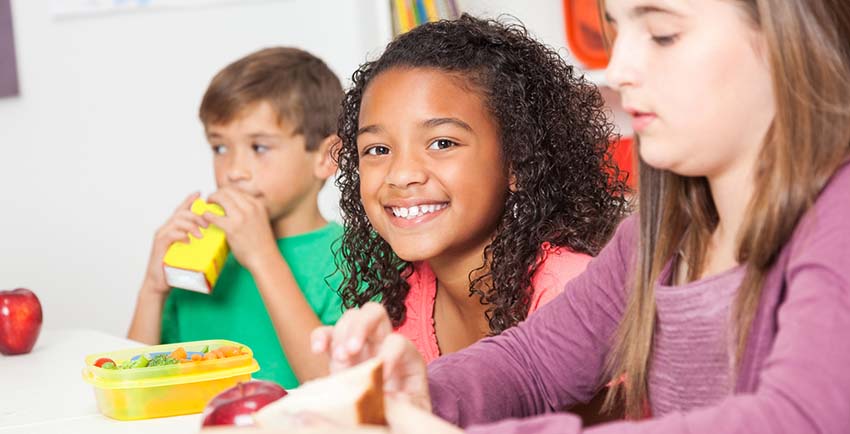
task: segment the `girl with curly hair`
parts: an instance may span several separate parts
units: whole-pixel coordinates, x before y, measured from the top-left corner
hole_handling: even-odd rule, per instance
[[[625,176],[619,172],[608,151],[612,130],[596,87],[582,78],[557,53],[531,38],[524,27],[464,15],[457,20],[425,24],[395,39],[377,60],[363,64],[353,75],[353,87],[347,92],[340,121],[339,185],[345,230],[341,247],[344,302],[349,309],[379,298],[389,314],[395,329],[413,341],[427,362],[514,326],[561,291],[567,281],[582,272],[592,256],[597,254],[627,210]]]
[[[640,155],[638,212],[622,222],[612,239],[579,277],[571,280],[561,295],[520,325],[425,366],[413,345],[389,331],[389,318],[378,303],[344,313],[336,328],[314,330],[312,350],[326,349],[334,358],[333,371],[378,354],[383,362],[385,388],[418,407],[401,414],[391,405],[387,414],[392,433],[457,433],[461,430],[433,417],[431,412],[471,433],[825,433],[850,433],[850,255],[850,9],[847,0],[599,0],[607,20],[612,49],[606,76],[632,117]],[[555,411],[587,400],[607,382],[617,379],[608,390],[608,406],[623,405],[627,416],[640,419],[649,409],[652,417],[584,429],[576,416]]]

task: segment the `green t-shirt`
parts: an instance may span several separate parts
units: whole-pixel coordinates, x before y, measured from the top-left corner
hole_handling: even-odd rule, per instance
[[[288,389],[298,387],[298,382],[284,354],[262,298],[249,271],[240,265],[231,254],[227,259],[212,294],[205,294],[179,289],[172,290],[163,309],[161,342],[168,343],[213,339],[233,340],[251,348],[262,370],[254,374],[254,378],[274,381]],[[319,230],[278,240],[277,244],[304,296],[323,324],[333,325],[342,314],[341,300],[337,293],[342,277],[337,273],[331,246],[342,234],[342,226],[332,222]]]

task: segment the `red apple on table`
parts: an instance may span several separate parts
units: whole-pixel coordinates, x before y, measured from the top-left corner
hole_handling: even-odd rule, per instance
[[[203,426],[226,425],[249,426],[254,424],[252,414],[266,405],[281,398],[287,394],[286,390],[276,383],[269,381],[254,381],[240,383],[235,386],[220,393],[209,402],[203,413]]]
[[[40,302],[33,292],[24,288],[0,291],[0,353],[7,355],[24,354],[31,351],[39,334],[42,323],[42,311]]]

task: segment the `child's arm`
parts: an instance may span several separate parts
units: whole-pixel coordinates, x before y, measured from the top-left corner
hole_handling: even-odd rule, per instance
[[[151,345],[156,345],[160,343],[161,319],[164,304],[168,296],[168,292],[162,293],[158,292],[154,289],[144,284],[138,294],[134,313],[127,336],[129,339]]]
[[[379,304],[371,303],[358,310],[350,310],[332,327],[323,327],[313,332],[313,350],[332,355],[334,364],[344,368],[370,357],[380,357],[384,362],[384,388],[427,410],[432,407],[435,414],[461,427],[513,417],[523,417],[558,411],[566,406],[590,400],[601,385],[603,368],[610,344],[625,307],[627,272],[636,242],[636,219],[630,218],[623,223],[612,241],[589,266],[586,272],[572,280],[563,293],[525,321],[494,338],[485,339],[461,351],[440,358],[428,365],[426,377],[424,361],[409,341],[394,333],[386,312]],[[580,419],[571,415],[562,415],[567,419],[561,427],[580,426]]]
[[[776,315],[776,323],[764,322],[761,327],[776,329],[775,339],[757,330],[748,350],[770,354],[755,367],[749,367],[759,375],[749,380],[751,391],[734,393],[714,405],[683,412],[676,412],[644,421],[623,421],[582,430],[579,419],[571,414],[540,414],[557,409],[567,398],[580,399],[587,396],[586,383],[589,374],[600,372],[599,353],[592,349],[609,344],[590,336],[605,337],[608,321],[599,321],[604,316],[616,317],[616,310],[606,309],[604,300],[611,299],[611,293],[603,289],[592,296],[590,282],[605,279],[596,266],[610,248],[606,247],[600,257],[559,296],[527,321],[497,337],[484,340],[460,352],[443,357],[429,366],[430,392],[435,413],[464,426],[474,423],[497,423],[468,428],[469,433],[634,433],[750,433],[754,432],[793,433],[803,432],[850,433],[850,404],[850,345],[846,332],[850,329],[850,248],[850,223],[847,218],[847,189],[823,194],[815,208],[799,225],[785,255],[789,258],[787,267],[773,271],[772,278],[784,278],[784,300],[776,313],[769,309],[763,315]],[[587,308],[590,296],[598,300],[599,313]],[[533,418],[515,419],[532,415],[541,415]]]
[[[288,265],[276,248],[265,259],[249,269],[261,294],[287,359],[300,383],[328,374],[328,359],[321,355],[314,355],[310,350],[310,331],[323,325],[302,293]]]
[[[625,310],[628,269],[632,262],[637,234],[637,220],[633,217],[624,221],[611,241],[589,265],[584,273],[570,280],[563,292],[525,321],[495,337],[484,339],[459,352],[439,358],[428,366],[429,388],[434,414],[462,427],[512,418],[559,412],[562,408],[589,401],[603,384],[604,365],[609,352],[612,338]],[[563,432],[572,432],[569,427],[582,425],[579,418],[564,414],[559,423]]]
[[[195,237],[201,238],[199,227],[206,227],[207,223],[199,216],[191,212],[191,203],[200,196],[197,192],[188,196],[180,205],[169,219],[157,232],[155,236],[144,281],[138,295],[134,315],[127,335],[129,339],[152,345],[160,344],[161,319],[163,306],[171,289],[166,281],[163,269],[163,258],[170,245],[178,241],[188,241],[188,233],[192,233]]]
[[[310,349],[310,332],[322,324],[302,293],[287,263],[280,255],[264,205],[258,200],[235,189],[226,187],[209,196],[209,202],[221,205],[227,214],[224,218],[207,212],[203,217],[206,221],[222,228],[226,234],[231,251],[236,259],[252,274],[273,324],[279,340],[289,363],[300,383],[328,374],[328,359],[323,355],[314,355]]]

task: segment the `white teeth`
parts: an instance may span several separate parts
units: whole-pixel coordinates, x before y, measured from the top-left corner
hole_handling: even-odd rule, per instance
[[[391,207],[393,214],[397,217],[408,219],[412,219],[423,215],[441,210],[449,206],[445,202],[440,204],[425,204],[417,206],[407,207]]]

